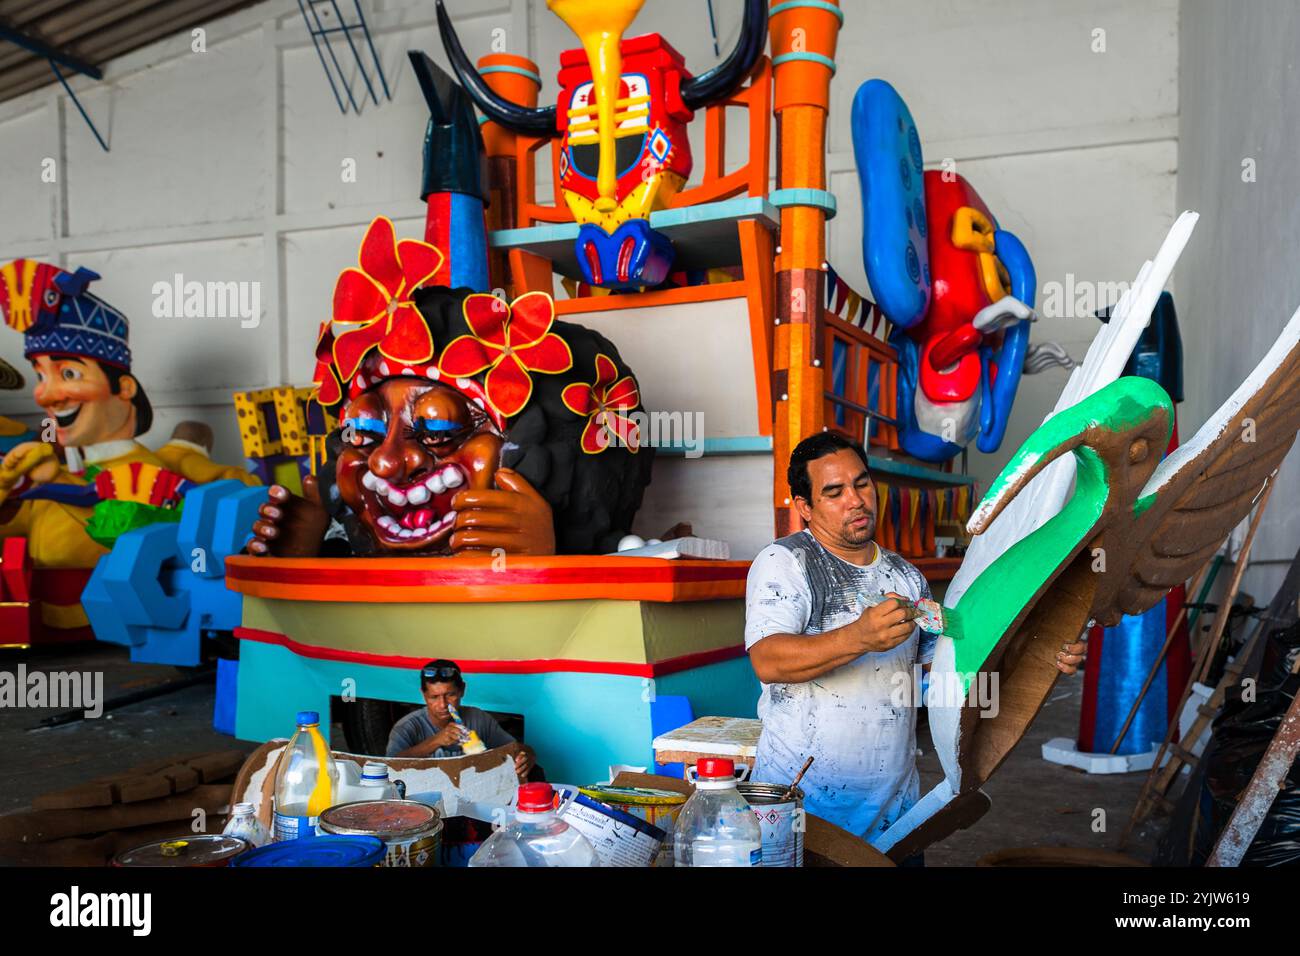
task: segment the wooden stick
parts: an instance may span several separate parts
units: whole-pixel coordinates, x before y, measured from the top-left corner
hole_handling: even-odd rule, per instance
[[[1292,699],[1284,717],[1233,811],[1205,865],[1209,867],[1238,866],[1251,845],[1279,792],[1284,788],[1287,775],[1300,749],[1300,694]]]
[[[1208,673],[1209,662],[1220,639],[1245,570],[1255,534],[1275,484],[1270,476],[1253,516],[1244,542],[1213,628],[1203,643],[1197,669],[1189,678],[1175,712],[1180,715],[1198,679]],[[1129,821],[1119,843],[1120,850],[1124,847],[1140,818],[1145,818],[1144,812],[1149,796],[1159,782],[1162,796],[1169,784],[1162,782],[1165,775],[1162,760],[1170,745],[1177,730],[1176,718],[1171,724],[1141,791]],[[1170,759],[1170,765],[1182,762]],[[1173,770],[1174,777],[1179,770]]]
[[[1171,646],[1175,635],[1187,612],[1186,600],[1168,631],[1165,641],[1152,666],[1149,673],[1118,734],[1109,751],[1112,756],[1116,753]],[[1193,587],[1186,593],[1194,593],[1205,584],[1205,578],[1209,575],[1214,555],[1198,573]]]
[[[1261,497],[1254,516],[1253,516],[1227,591],[1220,605],[1220,612],[1216,616],[1210,640],[1206,643],[1202,660],[1198,662],[1198,679],[1203,681],[1208,674],[1211,662],[1217,651],[1218,645],[1222,637],[1248,563],[1248,559],[1259,524],[1275,485],[1275,481],[1270,480]]]
[[[809,756],[783,796],[783,800],[787,800],[793,797],[795,789],[810,767],[814,760],[814,756]]]

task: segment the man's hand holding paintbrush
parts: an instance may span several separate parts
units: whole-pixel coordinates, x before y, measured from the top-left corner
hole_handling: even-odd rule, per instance
[[[799,682],[812,680],[867,653],[889,651],[906,641],[913,632],[918,611],[905,597],[890,592],[880,604],[866,608],[856,620],[818,635],[801,635],[773,634],[749,651],[759,680],[766,682]]]

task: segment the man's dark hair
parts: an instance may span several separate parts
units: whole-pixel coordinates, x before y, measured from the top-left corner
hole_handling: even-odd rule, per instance
[[[451,683],[457,686],[462,693],[465,689],[465,682],[459,666],[453,661],[445,659],[438,659],[428,663],[421,668],[421,689],[428,685],[436,683]]]
[[[791,490],[791,498],[802,498],[811,504],[812,500],[812,491],[808,468],[809,462],[845,449],[852,449],[862,461],[864,468],[868,467],[867,455],[860,444],[835,431],[823,431],[812,435],[802,440],[791,452],[787,473],[787,480]]]
[[[136,393],[132,400],[137,416],[134,435],[137,437],[148,432],[152,428],[153,414],[151,404],[140,381],[131,375],[136,385]],[[121,393],[121,380],[131,374],[127,371],[108,364],[100,364],[114,395]]]

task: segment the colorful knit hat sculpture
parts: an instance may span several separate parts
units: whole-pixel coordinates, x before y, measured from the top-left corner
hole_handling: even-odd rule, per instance
[[[83,266],[72,274],[52,265],[27,259],[19,259],[0,267],[0,306],[8,326],[24,335],[24,358],[45,354],[90,358],[123,371],[130,372],[129,323],[123,314],[86,290],[100,275]]]

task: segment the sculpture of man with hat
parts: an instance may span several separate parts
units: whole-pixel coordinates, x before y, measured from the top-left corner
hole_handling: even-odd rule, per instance
[[[196,482],[231,477],[254,485],[257,480],[241,469],[216,466],[201,453],[206,425],[183,422],[170,443],[156,454],[136,439],[152,426],[153,410],[142,386],[132,373],[128,321],[122,313],[86,290],[99,276],[84,266],[71,273],[49,264],[20,259],[0,267],[0,309],[8,326],[24,335],[24,354],[35,376],[33,396],[47,416],[39,441],[20,441],[0,459],[0,537],[26,536],[34,567],[92,567],[106,550],[86,533],[95,500],[94,475],[131,465],[134,484],[168,473]]]

